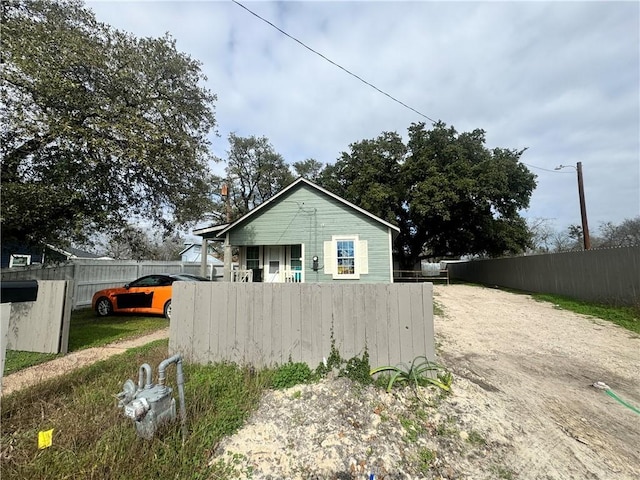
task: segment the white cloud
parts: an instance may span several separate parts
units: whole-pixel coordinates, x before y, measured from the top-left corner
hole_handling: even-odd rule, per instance
[[[539,177],[527,216],[554,218],[558,229],[580,221],[575,170],[554,172],[555,165],[583,162],[587,207],[591,230],[606,220],[616,223],[640,213],[640,4],[631,2],[249,2],[246,6],[324,55],[431,118],[440,119],[462,131],[484,128],[488,147],[529,148],[522,158]],[[390,130],[405,135],[409,123],[425,120],[302,47],[232,2],[122,2],[88,2],[99,20],[141,36],[161,36],[167,31],[176,39],[178,48],[201,61],[211,90],[218,95],[216,113],[221,136],[213,140],[214,154],[224,156],[228,133],[266,136],[289,163],[309,157],[332,163],[349,144]]]

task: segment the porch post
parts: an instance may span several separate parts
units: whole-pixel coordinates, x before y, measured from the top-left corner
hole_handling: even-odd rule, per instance
[[[224,272],[223,281],[231,281],[231,277],[232,251],[231,249],[229,233],[227,233],[225,237],[224,248]]]
[[[201,258],[200,275],[204,277],[208,277],[207,265],[208,263],[208,242],[207,238],[203,237],[201,249]]]

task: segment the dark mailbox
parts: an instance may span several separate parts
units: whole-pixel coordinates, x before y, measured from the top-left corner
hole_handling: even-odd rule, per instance
[[[21,280],[19,281],[2,281],[0,284],[0,299],[1,303],[9,303],[32,302],[37,300],[38,284],[36,280]]]

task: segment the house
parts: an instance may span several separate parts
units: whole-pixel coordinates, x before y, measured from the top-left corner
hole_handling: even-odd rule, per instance
[[[400,229],[304,178],[299,178],[267,201],[234,222],[195,230],[194,234],[203,237],[204,245],[209,241],[225,241],[225,257],[230,258],[231,249],[238,249],[238,269],[231,270],[227,263],[225,278],[231,281],[292,282],[338,282],[393,283],[392,244]]]
[[[202,243],[185,243],[185,248],[179,253],[181,257],[181,262],[201,262]],[[209,253],[207,257],[207,263],[216,267],[223,267],[223,262],[210,253]]]
[[[207,263],[204,269],[201,269],[201,275],[211,279],[223,279],[223,273],[224,263],[213,255],[211,252],[207,256]],[[185,263],[202,263],[202,243],[185,243],[185,248],[180,253],[181,261]]]
[[[108,260],[111,258],[102,256],[71,247],[60,248],[49,244],[43,244],[39,246],[31,246],[13,242],[2,245],[1,268],[7,268],[26,267],[33,264],[58,263],[63,263],[70,260],[79,259],[93,259]]]

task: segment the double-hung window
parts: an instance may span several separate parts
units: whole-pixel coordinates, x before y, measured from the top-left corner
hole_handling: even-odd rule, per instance
[[[258,269],[260,266],[259,246],[246,246],[246,269],[249,270],[254,269]]]
[[[333,279],[359,279],[361,274],[368,274],[368,245],[366,240],[360,240],[358,235],[343,235],[339,236],[333,236],[331,241],[324,242],[324,273],[332,275]]]
[[[337,270],[338,275],[355,275],[355,240],[352,239],[336,240]]]

